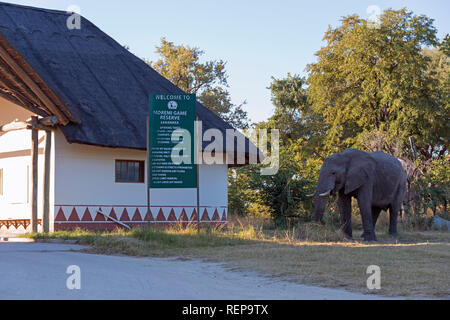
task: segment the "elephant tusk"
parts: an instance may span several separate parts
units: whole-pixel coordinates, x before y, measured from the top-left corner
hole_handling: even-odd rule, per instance
[[[306,197],[314,197],[315,193],[310,194],[306,195]]]
[[[319,194],[320,197],[324,197],[329,195],[331,191],[330,189],[329,191]]]

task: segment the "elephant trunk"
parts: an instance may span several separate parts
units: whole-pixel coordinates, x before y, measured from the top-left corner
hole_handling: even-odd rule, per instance
[[[321,170],[314,197],[315,198],[314,213],[314,218],[316,222],[321,222],[323,225],[323,216],[326,206],[329,194],[332,192],[335,186],[335,180],[334,176],[328,174],[325,170]]]
[[[316,195],[315,197],[314,214],[314,218],[316,222],[320,222],[323,224],[324,224],[323,217],[328,198],[329,197],[325,196]]]

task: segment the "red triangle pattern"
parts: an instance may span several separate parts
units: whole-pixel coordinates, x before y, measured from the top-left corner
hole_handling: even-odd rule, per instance
[[[103,222],[108,220],[105,216],[95,211],[95,219],[93,220],[94,211],[92,214],[87,206],[81,219],[79,217],[76,206],[73,208],[68,219],[66,217],[63,209],[60,207],[57,213],[54,222],[81,222],[79,221],[87,222],[94,221],[99,222]],[[196,222],[197,220],[197,212],[195,208],[193,210],[190,219],[189,218],[185,208],[182,209],[180,216],[177,220],[174,209],[172,208],[167,218],[165,217],[163,209],[159,208],[158,214],[155,218],[151,210],[147,210],[144,221],[152,221],[171,222],[182,221],[189,222],[187,221]],[[215,208],[215,209],[211,219],[207,208],[205,208],[201,217],[201,221],[227,221],[227,214],[226,209],[223,209],[222,215],[219,214],[219,208]],[[124,208],[120,217],[120,221],[131,221],[138,222],[143,221],[138,207],[135,210],[131,220],[126,207]],[[112,207],[109,215],[110,217],[118,220],[115,210]],[[102,207],[97,210],[101,211]]]
[[[92,221],[92,219],[91,214],[88,208],[87,207],[82,217],[81,221]]]
[[[211,221],[209,217],[209,215],[207,210],[205,207],[203,214],[201,218],[201,221]]]
[[[156,221],[166,221],[165,217],[163,213],[162,209],[160,209],[157,216]]]
[[[120,221],[130,221],[130,217],[129,216],[126,208],[125,207],[120,218]]]
[[[103,215],[97,212],[96,211],[96,216],[94,220],[95,221],[106,221],[106,217]],[[102,211],[100,207],[98,211]]]
[[[217,208],[216,208],[213,215],[212,220],[213,221],[220,221],[220,218],[218,213]]]
[[[196,222],[198,218],[197,217],[197,213],[196,209],[194,209],[190,219],[190,221],[192,221]]]
[[[175,214],[174,209],[172,208],[167,219],[167,221],[177,221]]]
[[[226,211],[224,208],[222,216],[222,221],[227,221]]]
[[[67,221],[66,219],[63,211],[62,208],[60,208],[55,218],[55,221]]]
[[[187,215],[185,209],[183,208],[181,213],[180,216],[179,220],[182,221],[187,221],[189,220]]]
[[[146,221],[154,221],[154,217],[153,216],[151,210],[147,210],[147,212],[144,219]]]
[[[116,219],[117,220],[118,219],[116,214],[114,210],[114,209],[113,207],[109,215],[110,217]]]
[[[137,207],[133,216],[132,221],[142,221],[141,215],[138,208]]]
[[[77,213],[76,208],[74,207],[69,217],[68,221],[80,221],[80,220]]]

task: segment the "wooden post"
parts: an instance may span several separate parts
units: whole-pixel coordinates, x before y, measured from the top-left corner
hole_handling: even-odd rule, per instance
[[[38,116],[32,116],[31,123],[32,127],[31,134],[31,163],[32,161],[31,168],[31,229],[34,234],[38,231],[38,212],[37,208],[38,186],[38,129],[35,128],[38,122]]]
[[[45,131],[46,135],[45,140],[45,156],[44,160],[43,197],[43,211],[42,218],[43,232],[48,234],[49,230],[49,212],[50,204],[49,206],[50,182],[50,165],[51,161],[50,161],[52,138],[52,132],[48,130],[49,131]]]

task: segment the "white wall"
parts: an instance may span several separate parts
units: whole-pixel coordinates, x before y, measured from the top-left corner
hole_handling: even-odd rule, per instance
[[[0,137],[0,169],[3,169],[3,196],[0,195],[0,220],[7,219],[30,219],[30,213],[31,179],[31,130],[18,130],[9,132]],[[42,218],[42,194],[44,158],[43,151],[44,151],[45,139],[43,132],[39,132],[38,181],[38,218]],[[54,177],[51,171],[51,180]],[[52,186],[50,192],[52,195]],[[21,155],[26,153],[28,155]]]
[[[27,137],[25,130],[22,131],[10,132],[0,137],[0,168],[3,172],[3,195],[0,195],[0,220],[11,219],[24,219],[28,217],[29,213],[29,189],[29,179],[27,167],[30,165],[30,156],[12,157],[7,157],[6,152],[11,152],[26,149],[30,150],[29,146],[22,146],[22,143]],[[4,158],[1,157],[4,153]]]
[[[119,207],[126,206],[147,206],[147,198],[146,183],[115,183],[115,160],[146,160],[146,152],[138,150],[102,147],[67,143],[62,133],[58,131],[55,135],[55,212],[60,207],[66,207],[69,211],[71,206],[115,206]],[[206,206],[227,207],[227,165],[200,165],[199,177],[200,183],[200,206]],[[196,206],[196,189],[151,189],[151,206]]]
[[[107,148],[78,144],[69,144],[61,132],[57,131],[55,135],[55,205],[73,205],[77,204],[90,205],[119,205],[123,204],[138,205],[144,205],[146,201],[145,184],[139,183],[115,183],[115,159],[138,160],[145,160],[145,152],[123,149]]]

